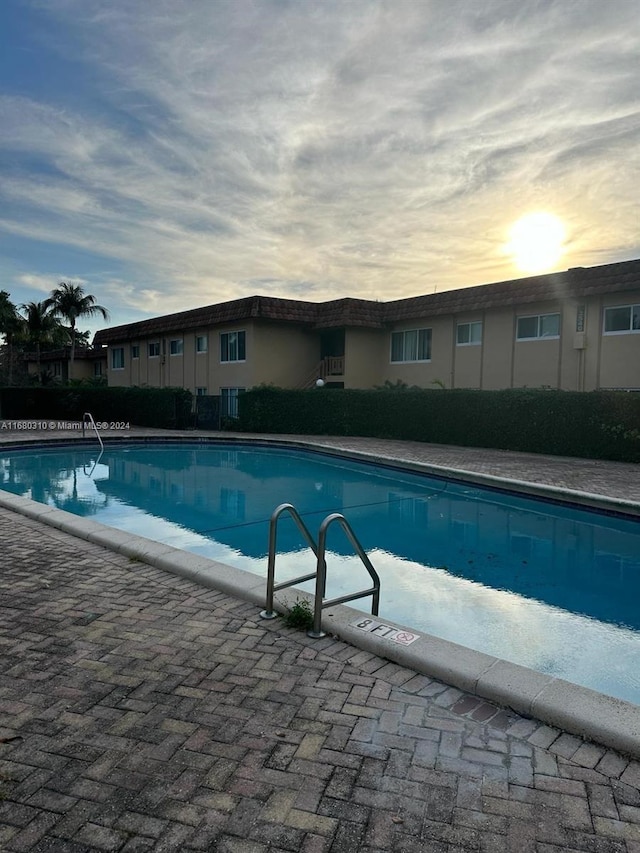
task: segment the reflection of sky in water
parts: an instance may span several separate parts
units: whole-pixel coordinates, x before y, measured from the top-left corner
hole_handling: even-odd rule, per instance
[[[382,579],[380,616],[535,669],[640,703],[640,678],[636,664],[640,650],[640,616],[637,605],[640,588],[640,523],[574,510],[397,471],[287,451],[178,447],[159,452],[157,447],[109,449],[89,476],[97,454],[64,450],[4,455],[0,460],[0,486],[121,529],[197,553],[262,576],[266,574],[267,520],[275,505],[289,500],[302,512],[313,536],[326,513],[343,509]],[[369,587],[369,577],[339,529],[331,528],[328,540],[328,598]],[[313,571],[315,561],[289,519],[284,517],[278,531],[277,580]],[[371,599],[361,599],[350,605],[366,611]],[[312,592],[312,581],[301,587]]]

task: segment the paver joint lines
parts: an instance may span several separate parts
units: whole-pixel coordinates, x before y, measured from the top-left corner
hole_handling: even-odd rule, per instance
[[[155,570],[0,509],[0,592],[0,849],[9,853],[81,853],[85,851],[185,851],[363,853],[464,850],[623,853],[640,852],[640,765],[614,753],[517,715],[336,641],[316,646],[303,634],[257,620],[256,607]]]

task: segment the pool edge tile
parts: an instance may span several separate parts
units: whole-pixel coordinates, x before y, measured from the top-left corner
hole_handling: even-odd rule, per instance
[[[503,659],[496,659],[495,663],[485,671],[477,683],[475,692],[484,698],[507,706],[520,713],[531,714],[534,701],[545,687],[555,680],[554,677]]]
[[[552,725],[637,758],[640,756],[640,707],[627,702],[560,679],[554,679],[541,692],[532,704],[531,714],[537,718],[542,719]]]

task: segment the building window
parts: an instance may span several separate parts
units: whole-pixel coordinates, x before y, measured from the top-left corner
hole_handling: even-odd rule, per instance
[[[118,347],[111,350],[111,365],[112,369],[124,369],[124,347]]]
[[[640,305],[631,305],[627,306],[618,306],[604,309],[604,323],[603,334],[623,334],[627,333],[640,332]]]
[[[245,520],[245,511],[246,499],[244,490],[230,489],[223,486],[220,491],[220,512],[226,516],[230,516],[234,519],[241,521]]]
[[[131,358],[134,359],[139,359],[140,355],[140,346],[138,345],[131,345]]]
[[[181,483],[171,483],[169,489],[169,494],[172,499],[176,501],[182,501],[184,498],[184,485]]]
[[[220,353],[220,358],[221,362],[228,362],[245,361],[246,355],[246,335],[245,331],[235,331],[220,334],[220,342],[221,348]]]
[[[148,343],[148,357],[158,357],[160,354],[160,343],[157,341]]]
[[[206,335],[197,335],[195,341],[196,339],[196,353],[206,353],[208,350],[208,339]]]
[[[97,362],[94,362],[94,376],[99,377],[103,375],[102,364],[103,363],[99,361],[95,361]]]
[[[196,387],[195,392],[196,390],[196,396],[206,396],[207,394],[207,388],[205,387]]]
[[[391,338],[391,362],[406,362],[431,361],[431,329],[418,329],[392,333]]]
[[[401,523],[406,523],[410,525],[426,525],[428,521],[428,499],[408,497],[400,493],[388,492],[388,514],[390,520]]]
[[[221,417],[238,418],[238,395],[244,392],[245,388],[221,388]]]
[[[560,334],[560,313],[541,315],[517,317],[517,327],[516,340],[530,340],[546,338],[559,338]]]
[[[482,342],[482,321],[478,321],[467,323],[461,323],[457,325],[456,336],[456,343],[458,346],[473,345],[480,345]]]
[[[62,375],[62,366],[61,362],[54,362],[53,367],[53,376],[58,377]]]
[[[183,355],[183,339],[174,339],[170,341],[170,355]]]

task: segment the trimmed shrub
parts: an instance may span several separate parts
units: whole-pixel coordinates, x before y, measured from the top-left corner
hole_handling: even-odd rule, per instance
[[[511,389],[496,391],[460,390],[353,390],[319,389],[297,391],[267,387],[245,392],[239,399],[239,430],[254,432],[291,434],[363,436],[570,456],[640,462],[640,394],[621,392],[573,392],[533,389]]]
[[[166,388],[162,389],[133,387],[117,388],[76,387],[50,387],[8,388],[0,389],[0,416],[5,419],[50,420],[81,420],[84,412],[90,412],[97,422],[128,422],[133,425],[160,428],[185,428],[192,425],[192,394],[183,388]]]

